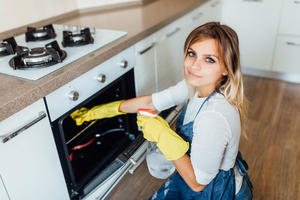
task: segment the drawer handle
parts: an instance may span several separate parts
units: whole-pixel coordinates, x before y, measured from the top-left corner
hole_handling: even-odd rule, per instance
[[[199,13],[196,15],[192,17],[193,22],[194,21],[199,19],[203,14],[201,11],[200,13]]]
[[[300,46],[300,43],[288,42],[286,42],[287,45],[294,46]]]
[[[150,46],[139,52],[140,56],[141,55],[145,53],[154,47],[156,44],[154,41]]]
[[[178,27],[173,31],[171,32],[166,34],[167,39],[168,38],[180,31],[180,28]]]
[[[220,2],[221,1],[215,1],[217,2],[213,2],[211,5],[212,8],[216,7]]]
[[[13,133],[4,135],[0,137],[0,141],[3,143],[5,143],[15,137],[20,134],[24,131],[32,126],[41,120],[46,117],[46,113],[44,111],[40,111],[42,112],[39,112],[38,117],[33,120],[29,123],[25,125],[21,128],[14,132]]]

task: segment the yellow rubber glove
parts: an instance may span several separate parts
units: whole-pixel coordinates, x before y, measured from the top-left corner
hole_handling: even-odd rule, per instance
[[[76,125],[80,125],[84,122],[98,119],[109,118],[119,115],[123,114],[127,114],[119,111],[120,104],[125,100],[120,100],[122,101],[117,101],[109,103],[96,106],[90,109],[84,108],[84,107],[77,110],[72,113],[71,114],[70,116],[76,121]]]
[[[185,141],[176,133],[171,129],[166,121],[159,116],[154,118],[153,117],[143,116],[141,115],[137,117],[137,123],[142,129],[143,134],[145,139],[149,140],[150,141],[157,142],[157,145],[160,150],[163,154],[167,160],[175,160],[180,158],[188,151],[189,147],[189,143]]]

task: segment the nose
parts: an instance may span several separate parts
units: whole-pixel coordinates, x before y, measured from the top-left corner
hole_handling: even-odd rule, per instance
[[[201,59],[197,59],[192,63],[191,68],[195,70],[201,70],[202,66],[202,62]]]

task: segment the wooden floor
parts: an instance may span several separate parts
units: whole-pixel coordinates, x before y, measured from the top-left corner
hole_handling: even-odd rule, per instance
[[[249,165],[249,175],[254,185],[254,200],[300,200],[300,84],[296,84],[275,80],[246,76],[245,81],[246,94],[250,103],[249,107],[248,136],[248,140],[242,137],[240,143],[240,150],[247,161]],[[145,161],[133,175],[127,174],[109,198],[112,200],[140,200],[147,199],[166,181],[153,178],[149,173]]]

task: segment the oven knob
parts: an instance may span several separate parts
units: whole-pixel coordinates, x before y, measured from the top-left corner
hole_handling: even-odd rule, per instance
[[[119,66],[123,68],[127,68],[128,64],[128,61],[124,60],[123,60],[119,63],[117,64],[121,65]]]
[[[98,75],[97,79],[99,82],[104,83],[106,80],[106,75],[105,74],[102,74]]]
[[[68,95],[69,99],[73,101],[77,101],[79,97],[79,93],[76,91],[71,91]]]

